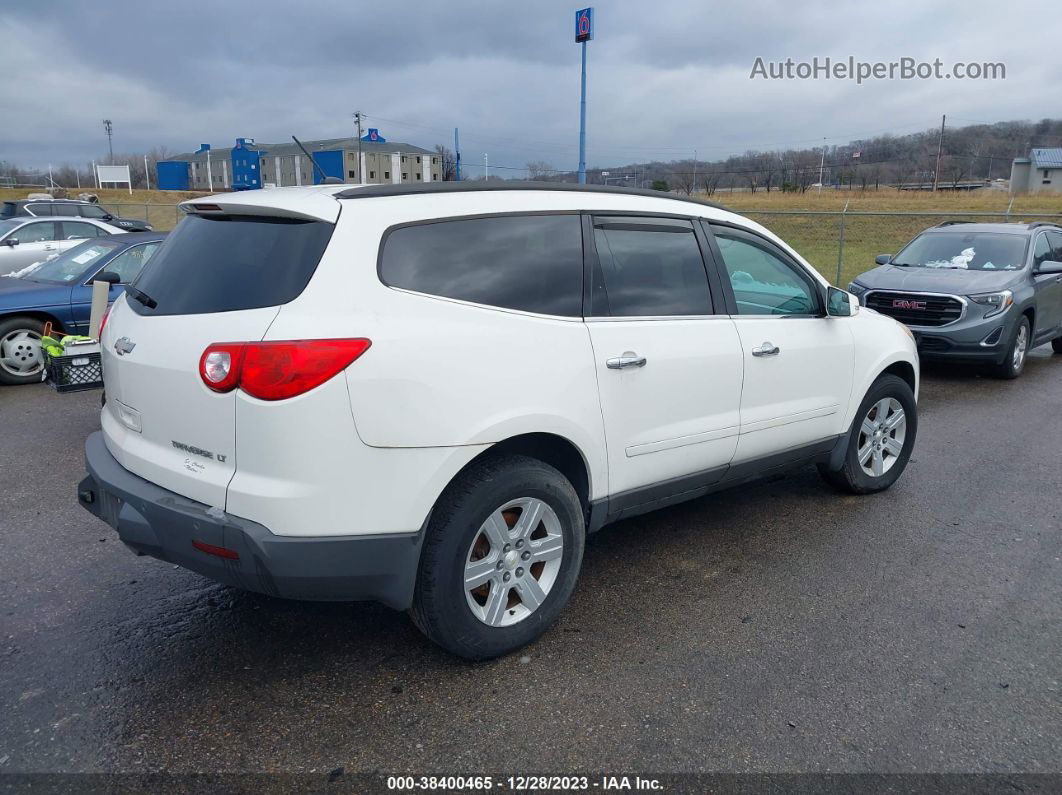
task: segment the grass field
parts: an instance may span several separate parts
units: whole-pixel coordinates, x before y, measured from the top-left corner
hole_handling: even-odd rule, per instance
[[[712,199],[765,225],[793,246],[827,278],[843,287],[859,273],[873,267],[875,254],[893,253],[920,231],[947,220],[1003,221],[1010,205],[1010,221],[1020,221],[1027,215],[1054,215],[1062,223],[1062,194],[1012,197],[1004,191],[947,192],[902,192],[890,188],[877,191],[808,191],[805,195],[779,192],[724,193]],[[104,205],[123,216],[147,219],[157,230],[171,229],[180,218],[176,203],[205,193],[134,190],[94,190]],[[845,219],[843,255],[838,279],[838,266],[841,214],[847,203],[848,214]],[[0,200],[27,197],[28,189],[0,189]],[[996,213],[996,218],[978,218],[970,213]],[[924,215],[901,216],[888,213],[920,213]]]

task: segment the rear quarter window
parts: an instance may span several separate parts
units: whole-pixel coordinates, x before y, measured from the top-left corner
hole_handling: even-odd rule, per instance
[[[288,303],[302,292],[313,275],[330,239],[334,226],[326,222],[273,217],[241,216],[205,217],[189,214],[167,237],[133,284],[157,302],[156,308],[148,308],[136,300],[129,303],[136,312],[147,315],[199,314],[254,309]]]
[[[379,276],[387,286],[496,307],[558,316],[577,317],[582,314],[582,237],[580,216],[576,214],[490,217],[429,222],[396,228],[386,234],[380,259]]]

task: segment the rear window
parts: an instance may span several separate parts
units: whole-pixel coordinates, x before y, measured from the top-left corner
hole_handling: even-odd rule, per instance
[[[380,266],[380,278],[389,286],[492,306],[551,315],[579,317],[582,305],[582,241],[580,216],[570,215],[507,216],[435,222],[396,228],[385,239]]]
[[[208,217],[189,215],[168,236],[134,283],[135,287],[157,302],[157,307],[150,309],[138,301],[130,301],[130,306],[138,313],[148,315],[200,314],[251,309],[280,305],[291,301],[303,291],[313,274],[335,227],[327,222],[255,216],[230,216]]]

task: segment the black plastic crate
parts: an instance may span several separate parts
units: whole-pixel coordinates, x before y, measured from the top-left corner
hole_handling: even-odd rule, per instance
[[[47,379],[56,391],[62,393],[80,391],[103,387],[101,353],[85,353],[52,357],[45,354]]]

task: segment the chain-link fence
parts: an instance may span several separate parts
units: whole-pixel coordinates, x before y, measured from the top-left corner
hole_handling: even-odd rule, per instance
[[[835,211],[739,210],[740,213],[765,226],[793,247],[825,277],[842,288],[859,274],[876,266],[873,258],[879,254],[894,254],[905,244],[926,228],[947,222],[962,221],[985,223],[1031,221],[1050,221],[1062,224],[1062,214],[1034,214],[969,212],[965,213]]]
[[[857,275],[873,267],[876,254],[892,254],[926,228],[950,221],[990,222],[1047,221],[1062,223],[1062,214],[993,213],[825,211],[781,210],[738,210],[741,214],[761,223],[793,247],[825,277],[842,288]],[[147,220],[155,230],[171,230],[183,214],[176,204],[138,204],[105,202],[105,206],[117,216]]]

